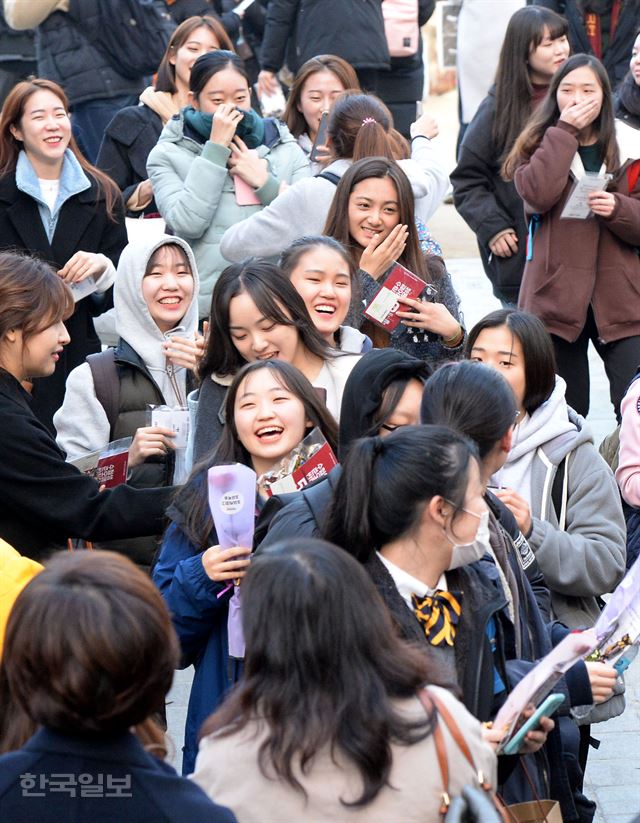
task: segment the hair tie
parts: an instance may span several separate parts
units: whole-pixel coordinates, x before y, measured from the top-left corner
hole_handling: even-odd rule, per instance
[[[362,122],[362,126],[363,126],[370,123],[376,123],[377,121],[372,117],[365,117]]]

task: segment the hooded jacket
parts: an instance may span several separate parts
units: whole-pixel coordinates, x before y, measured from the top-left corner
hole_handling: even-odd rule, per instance
[[[615,121],[622,166],[606,189],[615,195],[616,202],[612,216],[570,220],[560,218],[575,182],[586,173],[578,153],[577,129],[559,119],[556,125],[548,128],[539,146],[528,161],[515,170],[515,186],[524,203],[528,217],[536,214],[540,217],[532,242],[522,281],[518,307],[540,318],[549,332],[571,343],[576,340],[585,326],[588,308],[592,307],[600,341],[608,343],[640,334],[640,319],[637,309],[638,296],[636,285],[640,276],[640,260],[636,248],[640,243],[640,179],[630,192],[628,169],[640,158],[640,142],[636,131],[621,121]]]
[[[195,257],[188,244],[180,238],[165,235],[159,238],[147,239],[129,245],[124,249],[119,262],[114,290],[115,322],[120,341],[118,349],[122,359],[132,361],[130,357],[124,357],[123,342],[139,358],[141,370],[149,381],[154,383],[166,404],[173,406],[178,404],[169,376],[166,359],[161,345],[167,339],[152,318],[142,294],[142,282],[149,259],[162,245],[175,244],[181,247],[189,260],[194,282],[193,298],[179,324],[185,337],[193,337],[197,329],[198,320],[197,299],[199,280]],[[105,411],[96,396],[91,369],[88,363],[83,363],[71,372],[67,381],[64,403],[54,417],[58,445],[66,452],[68,459],[74,459],[107,445],[110,439],[110,424]],[[176,366],[175,371],[182,395],[186,396],[186,369]],[[147,411],[145,402],[140,411]],[[136,434],[134,429],[127,436]]]
[[[269,167],[269,177],[264,185],[255,190],[262,205],[239,205],[236,200],[233,181],[227,167],[230,149],[203,139],[187,125],[182,112],[167,123],[158,142],[149,155],[147,169],[159,211],[172,231],[192,244],[201,279],[199,311],[201,319],[209,315],[213,288],[219,275],[229,262],[223,255],[219,244],[226,229],[254,214],[274,200],[281,182],[292,184],[310,175],[309,162],[285,125],[272,119],[265,119],[265,142],[256,149],[260,157],[266,159]],[[248,248],[243,248],[240,260],[252,253]]]
[[[336,184],[325,177],[313,177],[284,191],[264,210],[244,221],[231,225],[222,239],[221,248],[223,254],[228,260],[239,261],[249,255],[274,257],[278,255],[299,237],[322,234],[328,213],[336,191]],[[442,201],[449,183],[449,177],[433,142],[424,137],[417,137],[411,141],[411,158],[397,162],[411,181],[415,202],[415,217],[427,223]],[[335,159],[323,170],[327,173],[341,178],[352,163],[350,159]]]
[[[496,484],[513,488],[529,501],[532,518],[532,532],[527,538],[551,592],[552,611],[556,618],[571,628],[582,628],[593,624],[600,613],[596,598],[615,589],[625,572],[625,523],[618,490],[612,472],[595,448],[592,435],[584,419],[566,405],[564,398],[565,382],[557,376],[556,386],[548,400],[515,428],[513,446],[505,465],[495,476]],[[559,465],[564,459],[566,490],[563,496],[564,526],[560,526],[551,495],[554,479]]]

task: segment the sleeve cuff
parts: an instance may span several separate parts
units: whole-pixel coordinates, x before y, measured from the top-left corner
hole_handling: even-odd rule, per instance
[[[208,140],[205,143],[201,155],[205,159],[221,167],[226,167],[227,162],[231,154],[231,150],[226,147]]]
[[[266,206],[270,204],[278,196],[279,190],[279,182],[273,175],[269,174],[267,181],[260,187],[256,189],[256,193],[262,204]]]

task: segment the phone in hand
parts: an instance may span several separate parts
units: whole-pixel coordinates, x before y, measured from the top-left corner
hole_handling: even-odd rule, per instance
[[[310,162],[316,162],[325,159],[326,155],[322,148],[326,145],[329,111],[325,110],[322,113],[318,130],[310,154]]]
[[[530,731],[534,730],[539,726],[541,717],[545,716],[550,717],[559,707],[564,702],[565,698],[564,694],[555,693],[548,696],[543,702],[527,720],[523,724],[520,728],[502,749],[499,753],[508,755],[517,754],[521,747],[525,741],[526,734]]]

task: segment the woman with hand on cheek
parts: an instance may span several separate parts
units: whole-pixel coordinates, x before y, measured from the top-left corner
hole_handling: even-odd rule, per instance
[[[303,299],[314,325],[329,345],[345,352],[364,353],[372,348],[371,340],[364,334],[351,326],[343,325],[354,301],[359,293],[359,286],[353,262],[344,247],[331,237],[320,235],[299,238],[280,256],[279,265]]]
[[[110,307],[112,285],[119,256],[127,241],[123,206],[117,187],[105,174],[89,164],[80,152],[72,136],[68,102],[62,88],[49,80],[35,79],[17,84],[6,99],[0,117],[0,249],[29,253],[54,265],[59,276],[74,291],[75,309],[67,323],[71,341],[61,354],[57,367],[49,378],[36,380],[32,390],[34,414],[53,432],[52,416],[62,403],[66,376],[90,354],[100,352],[100,342],[94,328],[93,317]]]
[[[275,199],[282,183],[292,184],[310,174],[309,162],[286,126],[272,118],[261,119],[252,108],[249,81],[241,60],[232,52],[220,50],[201,55],[192,66],[189,82],[191,104],[167,124],[156,147],[150,152],[147,168],[159,211],[173,231],[192,244],[201,278],[200,319],[208,315],[214,284],[227,264],[218,246],[226,229],[258,211]]]
[[[377,157],[356,162],[341,177],[326,223],[324,233],[336,239],[349,249],[352,261],[358,270],[362,300],[354,306],[354,324],[365,329],[377,348],[392,346],[434,364],[462,355],[465,332],[459,320],[459,301],[441,257],[423,254],[420,248],[414,215],[414,199],[408,178],[394,161]],[[403,310],[398,313],[402,323],[390,334],[363,318],[363,304],[368,305],[385,282],[395,263],[399,263],[432,286],[433,298],[427,301],[399,298]]]
[[[233,682],[229,670],[227,618],[232,581],[243,577],[249,564],[251,545],[221,550],[209,510],[206,479],[209,466],[239,462],[253,469],[259,477],[290,452],[314,427],[318,426],[332,447],[336,449],[336,425],[307,379],[292,365],[276,360],[248,364],[237,374],[228,391],[225,406],[227,423],[218,446],[195,467],[192,475],[168,511],[171,520],[152,576],[168,604],[181,644],[184,667],[194,664],[196,670],[189,702],[182,773],[192,773],[197,749],[197,735],[203,721],[217,706]],[[256,509],[261,510],[263,502],[256,492]]]
[[[590,339],[606,365],[612,405],[619,418],[620,402],[640,360],[640,319],[636,308],[640,261],[636,248],[640,245],[640,142],[636,131],[621,121],[614,121],[612,92],[606,72],[597,58],[582,54],[569,58],[555,74],[544,99],[519,136],[503,167],[503,176],[514,181],[530,220],[529,246],[518,307],[539,317],[552,337],[558,373],[567,383],[567,404],[585,417],[589,409],[589,371],[587,350]],[[599,176],[598,190],[588,192],[585,219],[561,217],[576,185],[588,174]]]

